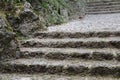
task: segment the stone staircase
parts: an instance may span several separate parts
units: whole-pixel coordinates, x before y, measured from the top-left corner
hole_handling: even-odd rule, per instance
[[[93,14],[106,13],[116,13],[120,12],[120,0],[107,0],[105,1],[93,1],[87,2],[87,9],[86,10],[88,11],[85,11],[89,14]]]
[[[5,73],[26,73],[31,74],[36,73],[55,74],[71,75],[98,76],[120,76],[120,49],[120,32],[108,31],[104,31],[98,32],[92,31],[94,32],[73,32],[75,33],[69,32],[38,32],[34,34],[34,38],[27,40],[21,41],[21,53],[20,58],[15,60],[4,62],[1,65],[0,63],[1,69],[0,67],[0,72]]]

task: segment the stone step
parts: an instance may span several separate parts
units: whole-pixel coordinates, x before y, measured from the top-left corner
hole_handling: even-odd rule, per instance
[[[94,31],[92,32],[36,32],[34,35],[34,37],[41,38],[39,39],[45,38],[43,39],[48,38],[81,38],[84,37],[82,38],[96,37],[110,37],[117,36],[115,37],[120,36],[120,31],[100,31],[98,32]]]
[[[24,47],[42,47],[57,48],[120,48],[120,37],[114,37],[100,38],[94,37],[96,38],[79,38],[77,39],[73,38],[75,39],[71,38],[73,39],[68,38],[64,39],[38,39],[36,38],[23,41],[21,41],[21,46]]]
[[[120,1],[98,1],[94,2],[88,2],[87,5],[86,13],[89,14],[99,14],[112,13],[119,13],[120,11]]]
[[[120,7],[116,7],[118,8],[107,8],[95,9],[96,8],[92,9],[88,9],[85,11],[89,12],[93,12],[104,11],[115,11],[120,10]]]
[[[0,80],[120,80],[119,78],[108,76],[108,77],[94,76],[86,76],[72,75],[61,75],[47,74],[0,74]]]
[[[110,11],[99,11],[93,12],[95,11],[90,11],[88,12],[87,10],[86,14],[106,14],[110,13],[108,14],[113,13],[120,13],[120,10],[114,10]]]
[[[20,58],[43,58],[50,59],[65,60],[74,59],[78,59],[83,60],[81,59],[92,60],[102,60],[100,61],[107,60],[116,60],[120,61],[120,50],[118,49],[105,48],[103,49],[87,49],[89,48],[85,49],[84,48],[82,49],[83,48],[78,49],[74,48],[21,48],[21,53]]]
[[[0,72],[5,73],[29,73],[27,74],[32,73],[32,74],[35,73],[41,73],[58,74],[69,74],[73,75],[77,74],[82,75],[99,75],[104,76],[109,75],[120,76],[120,62],[114,61],[92,61],[88,60],[90,61],[79,60],[75,59],[77,60],[53,60],[41,59],[43,58],[39,59],[35,59],[31,58],[33,59],[21,59],[5,62],[0,64],[1,68],[0,66]]]
[[[115,6],[117,7],[108,6],[104,6],[106,7],[103,6],[101,7],[88,7],[87,6],[86,11],[98,11],[111,10],[120,10],[120,5],[119,7]]]
[[[112,5],[120,5],[120,1],[103,1],[105,2],[101,1],[97,1],[99,2],[87,2],[87,6],[89,7],[94,6],[99,6]]]
[[[110,8],[119,8],[120,6],[120,5],[106,5],[102,6],[89,6],[91,7],[86,6],[86,9],[102,9],[107,8],[105,9]]]

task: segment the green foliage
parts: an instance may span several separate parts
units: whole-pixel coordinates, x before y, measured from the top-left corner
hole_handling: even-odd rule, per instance
[[[66,3],[65,0],[33,0],[35,1],[31,0],[26,0],[32,4],[36,2],[36,1],[40,3],[39,5],[42,7],[42,10],[44,14],[50,14],[48,15],[50,16],[49,19],[47,19],[47,22],[51,24],[56,24],[64,22],[63,21],[62,17],[59,12],[60,8],[65,8],[66,7]],[[7,3],[11,3],[11,2],[15,4],[16,5],[20,4],[23,0],[3,0],[1,1]],[[43,16],[45,17],[46,15]],[[17,7],[19,7],[18,5]]]
[[[6,16],[4,11],[0,11],[0,17],[2,17],[5,21],[7,25],[7,27],[6,27],[8,31],[12,31],[11,32],[13,31],[8,21],[7,22]]]
[[[49,16],[49,18],[47,18],[47,21],[48,25],[51,24],[49,25],[54,24],[59,24],[63,22],[63,20],[62,15],[61,17],[59,10],[60,12],[60,8],[65,8],[67,6],[65,0],[43,0],[41,3],[42,8],[42,12],[45,14],[51,14],[49,15],[43,15],[45,16]]]

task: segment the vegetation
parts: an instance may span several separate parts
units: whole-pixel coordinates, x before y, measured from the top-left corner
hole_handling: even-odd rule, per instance
[[[46,18],[47,25],[58,24],[62,23],[63,21],[62,17],[59,12],[60,7],[61,8],[64,8],[66,6],[66,2],[63,0],[27,0],[27,1],[34,5],[33,3],[37,3],[37,7],[38,6],[40,5],[42,9],[41,8],[42,13],[40,14],[44,13],[45,14],[49,14],[51,15],[45,16],[47,15],[42,15],[43,17],[48,18],[47,20]],[[0,7],[3,9],[1,10],[7,11],[13,9],[15,8],[13,7],[17,7],[15,6],[19,7],[23,6],[20,4],[24,1],[22,0],[2,0],[0,3],[1,4],[2,4]],[[12,13],[14,13],[13,11]],[[49,18],[47,17],[49,16]]]
[[[60,13],[60,9],[64,9],[68,8],[67,9],[69,8],[69,11],[73,11],[72,10],[71,8],[75,8],[70,6],[72,6],[72,5],[67,3],[68,1],[66,0],[25,0],[31,3],[34,8],[34,11],[40,15],[44,18],[46,23],[47,23],[46,25],[60,24],[64,22],[65,22],[62,15]],[[5,11],[7,11],[13,9],[14,9],[12,12],[13,14],[16,9],[15,10],[16,7],[22,9],[23,7],[22,2],[24,1],[22,0],[1,0],[0,4],[2,4],[0,7]],[[84,4],[83,2],[85,2],[85,0],[76,0],[79,4],[80,2],[80,7],[85,5]],[[70,13],[72,12],[67,13],[70,15],[68,16],[74,15]],[[71,1],[71,0],[69,1],[70,3]]]
[[[59,24],[63,22],[63,19],[61,15],[60,14],[60,8],[65,8],[66,6],[66,2],[63,0],[48,0],[50,1],[44,0],[46,1],[42,1],[41,6],[42,6],[42,10],[44,14],[49,14],[48,13],[50,14],[48,19],[47,22],[51,24]],[[44,17],[48,17],[45,15],[44,15]],[[49,25],[49,24],[48,23],[48,25]]]

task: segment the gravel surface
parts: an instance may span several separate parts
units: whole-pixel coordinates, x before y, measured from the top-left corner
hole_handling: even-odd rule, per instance
[[[85,18],[78,20],[74,20],[67,23],[65,23],[61,25],[51,26],[48,28],[48,32],[56,32],[54,31],[61,32],[79,32],[94,31],[120,31],[120,20],[119,16],[120,18],[120,13],[115,13],[113,14],[102,14],[90,15],[86,15]]]

